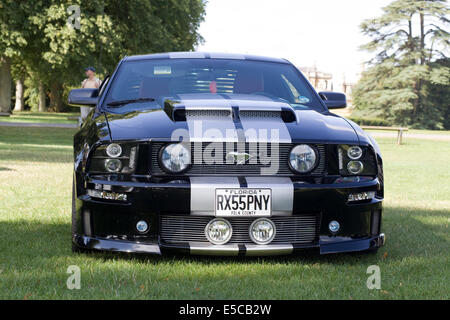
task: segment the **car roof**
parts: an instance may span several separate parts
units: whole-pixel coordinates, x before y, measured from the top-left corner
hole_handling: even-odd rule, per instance
[[[269,57],[253,55],[243,54],[226,53],[206,52],[169,52],[167,53],[161,53],[141,55],[129,56],[126,57],[122,60],[127,61],[149,60],[152,59],[225,59],[246,60],[261,61],[282,63],[289,64],[291,63],[286,59]]]

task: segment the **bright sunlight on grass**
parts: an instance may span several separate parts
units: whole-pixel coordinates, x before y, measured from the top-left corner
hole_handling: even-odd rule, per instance
[[[61,113],[39,112],[34,112],[24,111],[22,112],[14,112],[8,117],[0,117],[0,122],[13,122],[36,123],[44,123],[67,124],[76,124],[77,120],[73,117],[80,117],[80,112]]]
[[[177,256],[162,257],[108,254],[79,255],[71,252],[70,217],[72,170],[72,129],[28,128],[0,127],[0,299],[43,299],[47,298],[76,299],[164,299],[339,299],[449,299],[450,236],[448,226],[450,218],[450,149],[448,141],[406,139],[405,145],[397,146],[394,139],[378,139],[384,155],[386,190],[383,230],[387,236],[387,244],[375,254],[344,254],[321,256],[313,250],[294,256],[259,258],[212,258]],[[81,267],[81,290],[67,290],[67,268],[70,264]],[[371,265],[378,265],[381,270],[381,290],[368,290],[366,268]]]

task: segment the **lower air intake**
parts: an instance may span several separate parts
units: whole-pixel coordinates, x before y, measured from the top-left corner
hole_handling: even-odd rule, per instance
[[[162,215],[160,223],[161,239],[167,243],[205,242],[208,242],[204,232],[206,226],[213,217],[172,215]],[[276,235],[274,239],[271,243],[287,243],[306,244],[315,242],[318,237],[318,215],[297,215],[295,216],[269,217],[275,223],[276,229]],[[228,243],[249,244],[253,243],[249,235],[249,228],[251,223],[258,218],[225,218],[231,223],[233,230],[232,237]]]

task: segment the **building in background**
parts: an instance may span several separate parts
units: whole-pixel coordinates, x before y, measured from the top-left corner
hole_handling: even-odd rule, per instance
[[[314,87],[317,91],[333,91],[333,77],[331,73],[326,73],[318,70],[316,66],[312,67],[300,67],[301,72],[306,76],[309,81]]]
[[[342,79],[341,88],[339,91],[345,94],[347,98],[348,105],[351,106],[352,106],[352,90],[355,85],[355,83],[347,80],[345,74],[343,74]]]
[[[345,94],[347,98],[347,103],[348,107],[344,109],[337,110],[333,110],[333,112],[343,116],[350,116],[353,107],[352,104],[352,90],[356,82],[350,81],[346,79],[346,75],[344,73],[341,79],[334,79],[332,73],[329,73],[318,70],[316,66],[313,67],[301,67],[299,68],[308,80],[318,92],[323,91],[330,91],[341,92]],[[356,79],[360,78],[360,74],[356,74]]]

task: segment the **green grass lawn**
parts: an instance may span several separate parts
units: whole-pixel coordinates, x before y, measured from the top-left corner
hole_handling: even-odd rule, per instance
[[[34,112],[24,111],[22,112],[13,112],[13,114],[7,117],[0,116],[0,122],[15,122],[38,123],[44,123],[67,124],[76,124],[78,120],[69,120],[68,117],[80,117],[80,112],[57,113],[51,112]]]
[[[423,134],[430,134],[435,135],[433,134],[446,135],[450,135],[450,130],[425,130],[411,129],[406,133]]]
[[[440,135],[444,137],[446,137],[450,136],[450,130],[427,130],[409,129],[408,131],[404,132],[404,138],[406,135],[406,139],[407,138],[409,134],[420,135],[431,135],[435,136],[436,135]],[[397,135],[397,131],[376,130],[377,129],[366,129],[365,131],[369,132],[370,133],[390,133],[390,134],[395,136]]]
[[[398,146],[393,139],[378,139],[384,155],[386,190],[383,230],[387,236],[387,244],[375,254],[342,254],[322,256],[310,251],[294,256],[258,258],[212,258],[181,256],[162,257],[108,254],[78,255],[71,252],[70,237],[70,211],[72,172],[72,129],[20,128],[0,127],[0,299],[45,299],[50,298],[73,299],[87,298],[106,299],[128,298],[145,299],[316,299],[450,299],[450,235],[448,227],[450,219],[450,149],[448,141],[438,141],[407,139],[404,145]],[[70,264],[81,267],[81,290],[70,290],[66,288],[67,268]],[[367,268],[371,265],[379,265],[381,272],[381,290],[370,290],[366,288]]]

